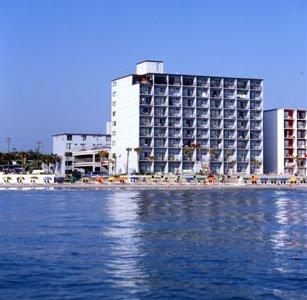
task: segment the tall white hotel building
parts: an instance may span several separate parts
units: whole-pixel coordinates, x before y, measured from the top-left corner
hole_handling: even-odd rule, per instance
[[[270,173],[271,172],[281,174],[292,174],[307,175],[307,109],[273,109],[264,111],[264,123],[265,127],[264,138],[265,145],[264,150],[265,172]]]
[[[138,162],[136,148],[141,147],[139,166],[142,173],[154,172],[173,173],[193,168],[195,172],[203,169],[217,174],[234,173],[263,173],[263,80],[242,78],[173,74],[164,74],[162,61],[145,61],[137,64],[136,73],[112,80],[112,134],[111,153],[117,154],[116,173],[125,173],[127,166],[127,148],[131,148],[128,165],[129,174],[138,170]],[[193,155],[188,155],[183,150],[186,145],[194,145]]]

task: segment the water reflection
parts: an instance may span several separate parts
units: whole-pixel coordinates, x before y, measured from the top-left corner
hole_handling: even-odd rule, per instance
[[[141,230],[138,226],[137,214],[138,206],[136,200],[138,193],[132,191],[123,193],[119,191],[109,195],[109,196],[106,200],[106,211],[110,219],[107,226],[104,229],[102,233],[103,237],[107,239],[110,255],[106,262],[106,271],[110,277],[110,283],[120,288],[129,288],[132,293],[141,285],[145,292],[146,289],[146,284],[145,280],[146,276],[138,266],[138,260],[142,257],[142,253],[139,248],[142,242],[139,237],[139,231]]]

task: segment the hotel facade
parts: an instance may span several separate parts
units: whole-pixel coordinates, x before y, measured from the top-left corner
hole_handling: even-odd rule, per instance
[[[291,174],[306,175],[307,165],[307,152],[306,148],[307,144],[307,129],[306,125],[307,121],[307,110],[291,109],[274,109],[264,111],[264,124],[265,128],[264,135],[264,157],[265,173]]]
[[[151,173],[155,172],[168,173],[175,173],[193,169],[194,173],[201,170],[217,174],[240,173],[263,173],[263,79],[255,79],[196,75],[170,74],[164,73],[162,61],[144,61],[136,65],[136,73],[112,80],[112,108],[111,153],[116,155],[116,173],[130,172]]]

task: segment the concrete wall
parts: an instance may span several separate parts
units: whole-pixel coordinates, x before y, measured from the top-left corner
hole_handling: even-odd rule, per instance
[[[121,79],[117,80],[115,85],[112,81],[112,130],[111,134],[112,140],[111,149],[111,153],[115,153],[117,157],[116,173],[122,173],[126,172],[127,153],[126,148],[132,148],[129,158],[129,173],[137,170],[137,157],[136,153],[133,149],[139,146],[139,92],[140,88],[139,84],[132,85],[132,75]]]

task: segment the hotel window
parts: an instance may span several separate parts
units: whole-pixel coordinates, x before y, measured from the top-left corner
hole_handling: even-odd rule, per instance
[[[72,143],[67,143],[66,148],[66,149],[70,150],[72,146]]]
[[[86,135],[82,135],[82,141],[86,141]]]
[[[113,107],[117,106],[116,105],[116,101],[113,101],[112,104]]]
[[[116,126],[116,121],[113,121],[113,126]]]
[[[116,116],[116,111],[113,111],[112,114],[114,116]]]
[[[115,80],[113,83],[113,87],[116,87],[117,86],[117,82]]]
[[[112,95],[113,95],[114,98],[116,95],[116,91],[114,91]]]
[[[116,131],[113,131],[112,134],[114,136],[116,136]]]
[[[112,146],[116,146],[116,141],[112,141]]]
[[[72,134],[67,134],[67,140],[71,141],[72,139]]]

